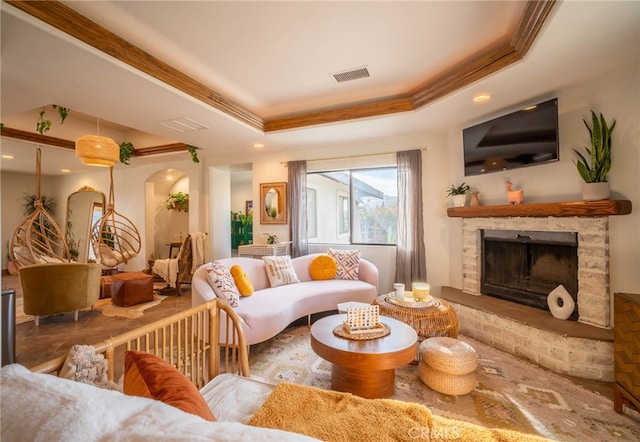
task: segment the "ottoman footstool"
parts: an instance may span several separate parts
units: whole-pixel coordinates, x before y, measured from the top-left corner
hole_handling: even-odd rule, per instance
[[[119,306],[125,307],[153,301],[153,277],[143,272],[127,272],[112,275],[111,288],[111,294],[112,302]]]
[[[418,368],[418,375],[422,382],[437,392],[450,395],[462,395],[470,393],[475,387],[476,380],[474,371],[477,367],[477,352],[468,344],[455,338],[443,337],[435,337],[424,340],[419,347],[420,361]]]

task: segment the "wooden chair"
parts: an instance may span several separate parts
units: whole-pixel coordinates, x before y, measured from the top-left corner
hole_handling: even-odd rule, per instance
[[[194,245],[194,240],[202,243],[202,237],[206,238],[206,234],[200,233],[188,234],[182,244],[176,258],[171,258],[156,260],[152,269],[153,273],[161,277],[167,282],[167,286],[162,289],[162,293],[167,293],[175,289],[180,297],[182,293],[181,286],[185,284],[191,284],[191,279],[196,268],[205,263],[208,259],[208,250],[205,244],[203,251],[197,252],[196,250],[203,246],[201,245]],[[173,279],[173,272],[176,272],[175,281]]]

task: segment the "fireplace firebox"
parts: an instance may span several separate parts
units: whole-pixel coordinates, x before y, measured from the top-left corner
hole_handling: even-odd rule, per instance
[[[481,261],[481,293],[490,296],[548,311],[547,296],[552,290],[562,284],[577,304],[569,319],[578,320],[577,296],[578,292],[578,241],[576,232],[524,231],[506,230],[490,230],[486,229],[481,231],[482,256]]]

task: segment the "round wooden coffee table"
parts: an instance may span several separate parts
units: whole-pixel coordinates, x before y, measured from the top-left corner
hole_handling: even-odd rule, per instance
[[[418,344],[417,339],[417,333],[407,324],[389,317],[380,316],[380,321],[390,327],[390,333],[383,337],[364,340],[356,340],[336,336],[333,332],[334,328],[343,323],[347,317],[344,313],[325,317],[315,322],[311,328],[311,345],[315,353],[333,364],[332,373],[332,390],[348,392],[367,398],[379,398],[390,397],[394,391],[395,369],[413,361],[417,353]]]

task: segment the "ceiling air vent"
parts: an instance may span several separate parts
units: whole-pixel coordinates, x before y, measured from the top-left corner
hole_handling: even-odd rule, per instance
[[[165,121],[158,123],[166,127],[168,127],[182,133],[197,131],[201,130],[208,129],[208,127],[202,124],[188,118],[187,117]]]
[[[365,67],[354,69],[347,71],[332,74],[333,77],[337,83],[338,83],[370,77],[369,70]]]

